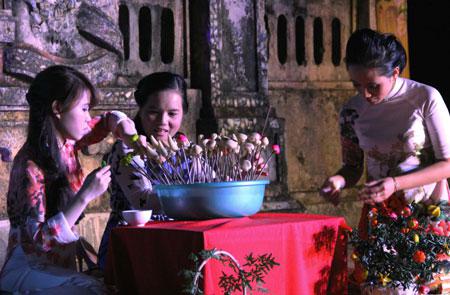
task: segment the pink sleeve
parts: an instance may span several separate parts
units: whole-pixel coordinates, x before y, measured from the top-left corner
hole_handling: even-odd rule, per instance
[[[130,120],[125,113],[118,111],[111,111],[95,117],[88,123],[91,131],[80,140],[76,144],[75,148],[80,149],[86,146],[97,143],[104,139],[111,132],[115,132],[118,124],[124,120]]]
[[[38,247],[44,251],[49,251],[56,243],[63,244],[69,243],[77,240],[78,236],[72,230],[61,212],[46,220],[45,217],[46,210],[45,205],[45,192],[43,172],[31,161],[28,161],[26,171],[28,181],[26,189],[26,204],[23,214],[26,214],[26,230],[29,237]]]
[[[88,124],[91,129],[91,131],[80,140],[76,143],[75,148],[80,149],[86,146],[97,143],[104,139],[110,133],[110,129],[108,125],[109,115],[111,113],[105,113],[95,117],[91,119]]]

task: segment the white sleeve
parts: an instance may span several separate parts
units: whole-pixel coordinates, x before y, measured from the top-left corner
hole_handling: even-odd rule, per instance
[[[69,225],[64,214],[60,212],[44,222],[40,221],[36,218],[28,217],[26,221],[26,227],[28,234],[33,240],[37,247],[46,252],[51,250],[54,246],[54,242],[57,242],[59,244],[67,244],[76,241],[79,237],[72,229]]]
[[[111,126],[111,132],[115,133],[117,127],[121,122],[129,119],[127,115],[124,113],[120,111],[110,111],[110,114],[114,115],[115,119],[114,123],[113,121],[113,126]]]
[[[133,208],[134,209],[145,209],[144,205],[153,192],[150,180],[138,171],[145,171],[145,164],[139,155],[133,157],[131,164],[127,166],[120,163],[120,159],[126,155],[127,153],[132,151],[124,143],[119,143],[117,147],[116,154],[112,156],[111,168],[117,183],[127,199]]]

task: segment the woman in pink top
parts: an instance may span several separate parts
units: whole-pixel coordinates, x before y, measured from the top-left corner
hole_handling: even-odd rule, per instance
[[[52,66],[39,73],[31,84],[26,97],[30,107],[27,140],[14,159],[7,197],[7,208],[11,227],[9,237],[7,259],[0,275],[0,289],[8,292],[57,294],[104,294],[106,291],[102,283],[91,277],[76,272],[75,263],[75,245],[79,237],[74,226],[81,217],[86,206],[105,192],[110,182],[110,166],[96,169],[85,178],[77,156],[79,149],[86,145],[100,141],[111,132],[131,144],[130,139],[136,132],[133,122],[123,113],[113,111],[94,118],[90,117],[89,110],[98,101],[94,87],[84,75],[70,67],[62,66]]]
[[[326,179],[321,189],[321,195],[337,205],[339,201],[339,194],[343,188],[355,185],[362,175],[365,163],[367,170],[367,181],[363,189],[359,190],[359,198],[364,203],[359,226],[359,233],[362,238],[367,238],[368,218],[369,209],[373,206],[380,205],[400,214],[407,204],[414,202],[428,205],[448,201],[449,193],[447,180],[450,176],[450,118],[448,110],[440,93],[432,87],[399,76],[406,64],[406,54],[402,45],[393,35],[380,33],[369,29],[362,29],[353,33],[348,41],[346,51],[346,65],[351,80],[358,93],[343,106],[340,115],[341,143],[343,164],[336,174]],[[354,277],[361,277],[358,263]]]
[[[449,192],[446,179],[450,176],[450,118],[448,110],[439,92],[432,87],[399,76],[406,64],[406,56],[404,48],[393,35],[379,33],[369,29],[363,29],[353,33],[347,44],[346,55],[346,62],[349,75],[358,93],[343,106],[340,115],[341,138],[343,165],[337,173],[325,180],[320,193],[333,202],[338,202],[340,191],[357,183],[363,172],[365,154],[367,169],[367,183],[359,194],[360,199],[367,205],[388,201],[394,195],[407,202],[417,202],[436,203],[448,199]]]

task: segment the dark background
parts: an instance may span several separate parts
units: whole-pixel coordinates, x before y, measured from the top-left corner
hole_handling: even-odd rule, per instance
[[[408,24],[409,60],[411,79],[430,85],[438,89],[442,95],[448,107],[450,108],[450,0],[407,0],[408,10]]]

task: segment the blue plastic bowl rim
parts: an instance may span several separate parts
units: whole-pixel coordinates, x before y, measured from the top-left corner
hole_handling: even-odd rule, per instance
[[[175,189],[188,188],[186,187],[193,188],[202,188],[223,187],[227,187],[246,186],[265,185],[270,183],[270,180],[265,179],[263,180],[238,181],[219,182],[201,183],[179,184],[172,185],[160,184],[154,185],[154,189],[156,190],[161,189]]]

